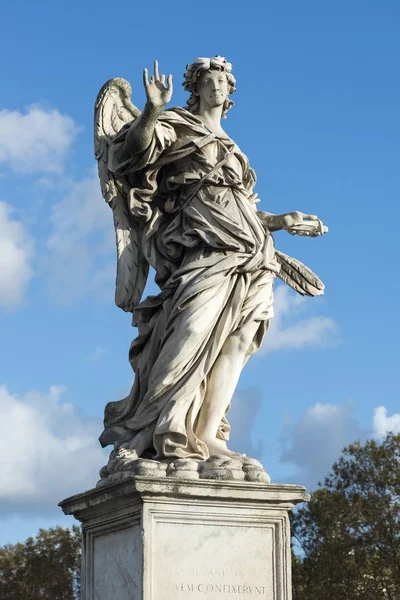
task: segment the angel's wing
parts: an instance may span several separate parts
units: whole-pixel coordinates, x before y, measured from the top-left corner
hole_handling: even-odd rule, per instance
[[[277,250],[275,252],[277,260],[280,264],[281,268],[278,277],[300,294],[304,296],[312,296],[323,295],[325,287],[323,283],[315,273],[301,262]]]
[[[133,218],[128,207],[127,196],[129,186],[123,177],[116,176],[108,170],[108,150],[112,141],[124,125],[132,121],[140,115],[140,111],[132,103],[130,98],[132,91],[129,82],[121,78],[115,78],[108,81],[101,89],[97,97],[95,105],[94,136],[95,157],[98,162],[98,169],[102,194],[112,209],[116,234],[117,252],[117,271],[115,301],[118,306],[128,312],[132,312],[134,308],[140,301],[146,283],[149,266],[142,253],[141,244],[143,226],[140,221]]]

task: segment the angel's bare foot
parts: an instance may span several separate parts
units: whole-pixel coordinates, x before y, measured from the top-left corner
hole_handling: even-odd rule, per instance
[[[136,450],[122,446],[117,450],[115,452],[115,458],[121,460],[135,460],[139,458],[139,456],[136,451]]]

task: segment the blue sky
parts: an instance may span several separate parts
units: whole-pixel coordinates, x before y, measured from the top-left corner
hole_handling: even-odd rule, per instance
[[[1,40],[0,171],[0,431],[2,439],[0,498],[0,544],[26,538],[42,526],[70,523],[55,506],[60,499],[93,486],[106,457],[97,444],[105,402],[125,396],[133,379],[126,355],[134,333],[128,316],[113,305],[115,259],[112,216],[101,197],[96,178],[92,144],[93,103],[105,80],[120,75],[132,83],[134,104],[143,107],[142,68],[158,58],[162,71],[174,75],[173,105],[183,105],[186,99],[181,83],[185,65],[199,56],[225,55],[233,65],[237,83],[235,105],[223,126],[248,156],[257,173],[261,209],[277,213],[295,210],[318,214],[330,228],[325,238],[307,239],[277,233],[276,247],[304,261],[321,276],[327,286],[324,298],[302,300],[284,286],[276,288],[276,315],[262,350],[246,366],[232,408],[232,447],[260,457],[274,481],[293,481],[314,488],[347,443],[370,436],[380,437],[389,429],[400,431],[400,414],[398,386],[399,294],[400,85],[398,76],[400,8],[398,2],[365,0],[253,2],[218,5],[213,2],[135,3],[122,1],[113,9],[105,1],[56,3],[45,0],[30,4],[21,1],[5,2]]]

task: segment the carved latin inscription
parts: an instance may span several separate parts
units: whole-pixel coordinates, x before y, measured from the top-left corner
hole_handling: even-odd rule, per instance
[[[264,585],[244,585],[222,584],[200,583],[180,583],[174,584],[173,588],[176,595],[179,595],[185,593],[195,592],[203,594],[225,594],[259,596],[264,597],[267,593],[268,587]]]

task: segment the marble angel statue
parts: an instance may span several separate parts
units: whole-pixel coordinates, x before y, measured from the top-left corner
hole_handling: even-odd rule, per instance
[[[324,234],[328,230],[317,217],[297,211],[279,215],[256,211],[258,197],[254,191],[255,175],[246,156],[222,128],[221,122],[233,104],[229,96],[236,90],[231,64],[222,56],[200,58],[187,66],[183,86],[189,94],[186,108],[165,108],[172,98],[172,78],[159,74],[157,61],[151,78],[145,68],[143,78],[147,101],[142,112],[132,104],[130,83],[119,78],[108,81],[98,95],[95,112],[95,150],[103,196],[112,208],[116,232],[118,256],[116,302],[124,311],[133,312],[133,322],[139,334],[130,347],[129,360],[136,376],[129,396],[106,406],[103,432],[99,440],[103,446],[114,444],[114,457],[127,455],[162,460],[185,458],[203,461],[212,455],[227,455],[230,428],[226,416],[241,372],[248,358],[259,349],[273,314],[273,284],[277,276],[302,295],[322,295],[324,286],[317,276],[302,263],[276,250],[271,232],[285,230],[291,234],[315,236]],[[150,265],[153,269],[160,293],[142,298]]]

